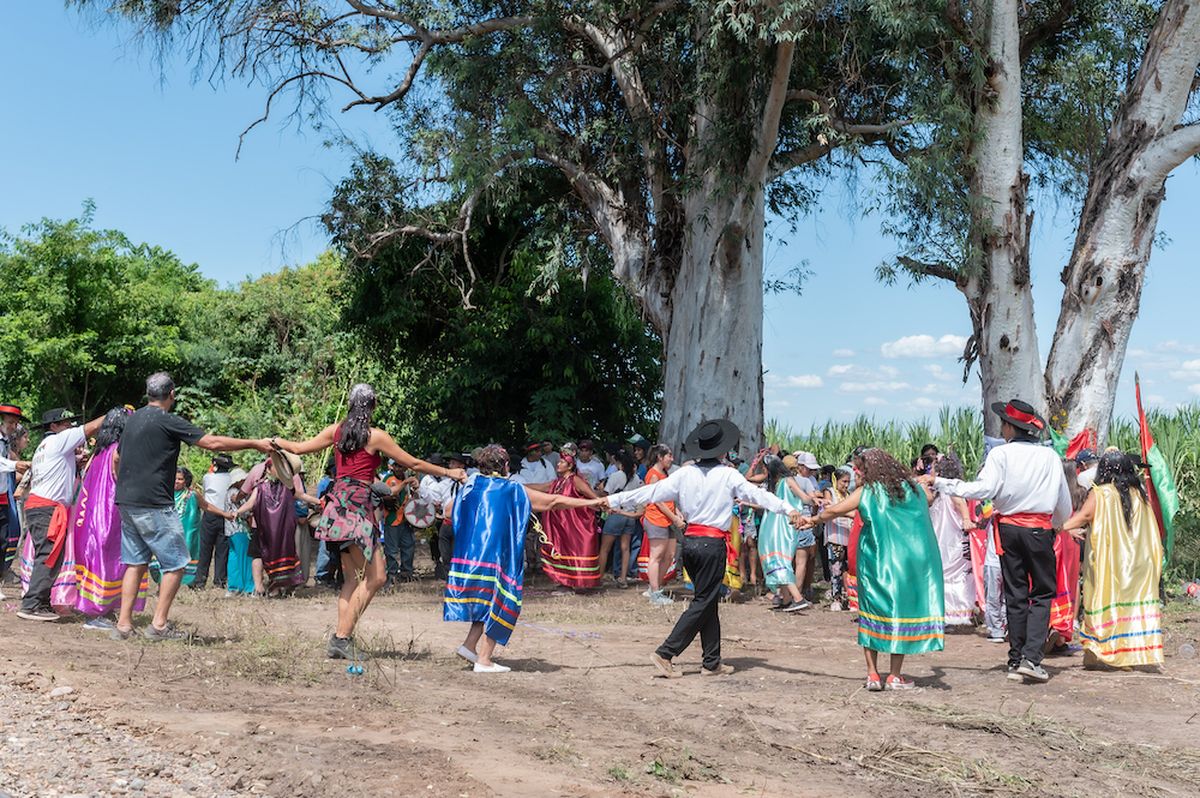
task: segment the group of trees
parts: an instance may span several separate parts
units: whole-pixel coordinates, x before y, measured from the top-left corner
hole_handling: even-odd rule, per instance
[[[167,369],[177,380],[180,411],[201,425],[230,435],[304,437],[341,416],[350,384],[369,381],[383,398],[377,419],[416,452],[542,435],[623,435],[655,424],[658,344],[604,273],[588,281],[566,274],[551,295],[536,284],[537,270],[518,261],[505,273],[485,270],[488,313],[472,314],[445,300],[443,283],[407,276],[412,265],[398,249],[369,269],[347,269],[341,258],[328,252],[311,263],[222,288],[164,249],[132,242],[120,232],[94,229],[90,203],[78,219],[40,222],[0,239],[0,285],[6,286],[0,321],[0,398],[23,406],[31,416],[60,405],[94,416],[115,405],[141,403],[145,377],[154,370]],[[578,387],[590,398],[582,404],[575,400]],[[526,376],[510,377],[514,367]]]
[[[391,113],[398,131],[397,158],[363,157],[369,178],[329,209],[330,229],[357,266],[372,263],[399,245],[470,308],[482,279],[471,251],[484,243],[475,219],[483,207],[501,208],[524,180],[554,172],[524,211],[533,229],[554,218],[566,240],[545,264],[602,267],[627,289],[663,341],[663,438],[676,441],[699,416],[727,415],[742,427],[751,446],[762,438],[761,356],[764,225],[768,210],[788,217],[819,201],[822,179],[846,169],[864,169],[881,190],[876,204],[900,249],[881,274],[950,280],[963,292],[973,330],[963,361],[979,368],[985,402],[1019,393],[1048,409],[1069,432],[1086,425],[1104,431],[1142,286],[1168,173],[1200,149],[1200,126],[1192,123],[1200,50],[1200,11],[1194,0],[686,0],[584,2],[456,0],[71,0],[132,18],[167,46],[180,45],[215,72],[267,83],[267,114],[282,95]],[[1043,369],[1034,329],[1030,269],[1031,186],[1076,200],[1078,228],[1049,362]]]

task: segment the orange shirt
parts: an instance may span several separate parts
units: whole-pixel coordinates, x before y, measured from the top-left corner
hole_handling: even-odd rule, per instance
[[[669,527],[671,523],[665,514],[659,510],[655,503],[650,503],[646,508],[644,515],[645,520],[653,525],[663,527]],[[666,475],[655,467],[651,467],[647,472],[644,484],[649,485],[666,477]],[[673,502],[663,502],[664,505],[670,508],[672,512],[675,512],[675,507]]]

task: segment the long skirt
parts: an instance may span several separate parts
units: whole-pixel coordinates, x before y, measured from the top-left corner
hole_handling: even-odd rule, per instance
[[[229,550],[227,564],[227,590],[231,592],[248,594],[254,592],[254,585],[251,561],[249,554],[249,535],[246,531],[242,530],[229,537]]]
[[[1054,547],[1056,559],[1056,595],[1050,607],[1050,628],[1058,633],[1063,643],[1070,642],[1074,636],[1075,620],[1079,597],[1079,579],[1081,563],[1079,545],[1069,533],[1059,532],[1055,540]]]

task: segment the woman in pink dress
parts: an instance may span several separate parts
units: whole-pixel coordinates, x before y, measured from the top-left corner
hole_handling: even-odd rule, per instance
[[[598,588],[601,584],[602,570],[599,560],[600,539],[594,509],[589,507],[546,511],[540,516],[544,534],[541,546],[542,569],[549,577],[564,587],[577,590]],[[578,474],[575,457],[564,453],[555,467],[557,476],[554,482],[528,486],[533,489],[569,497],[593,499],[598,497],[584,478]]]

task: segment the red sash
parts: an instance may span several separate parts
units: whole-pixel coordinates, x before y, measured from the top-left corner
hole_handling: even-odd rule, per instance
[[[728,531],[709,526],[696,524],[688,524],[685,531],[686,536],[698,537],[717,538],[722,539],[728,536]]]
[[[996,515],[994,519],[993,531],[995,548],[998,556],[1003,554],[1003,548],[1000,541],[999,528],[1001,524],[1031,529],[1052,529],[1052,513],[1042,513],[1024,512],[1010,515]]]
[[[30,493],[25,506],[27,510],[48,507],[54,508],[48,529],[47,538],[53,542],[53,547],[46,561],[47,566],[53,568],[62,553],[65,543],[69,525],[68,511],[66,505]]]

